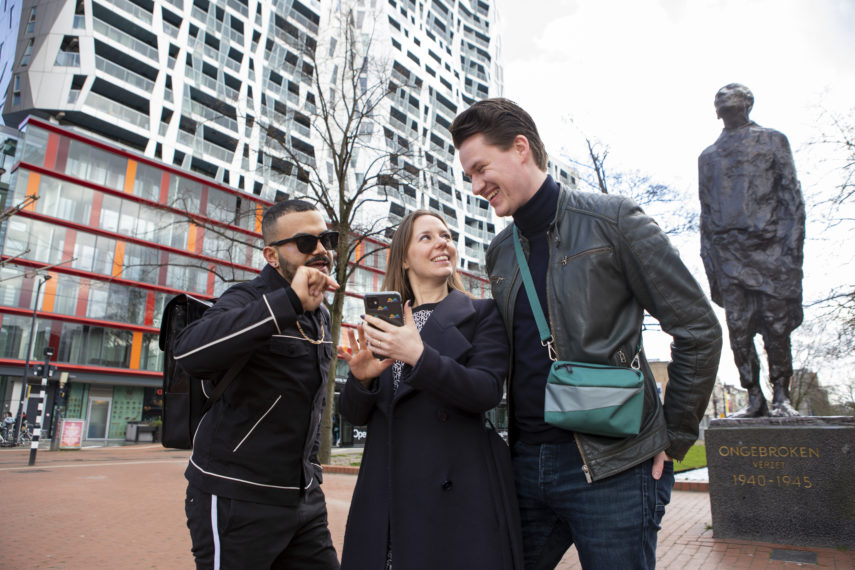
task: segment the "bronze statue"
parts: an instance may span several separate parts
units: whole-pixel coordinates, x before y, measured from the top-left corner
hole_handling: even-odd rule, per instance
[[[759,126],[748,118],[755,100],[748,87],[734,83],[722,87],[715,96],[716,116],[724,121],[724,129],[715,143],[703,151],[699,158],[699,196],[701,204],[701,254],[710,285],[712,300],[725,309],[730,342],[742,386],[749,391],[749,404],[730,417],[789,416],[799,415],[790,402],[789,385],[793,373],[790,334],[803,321],[802,298],[802,273],[805,214],[804,202],[787,137],[780,132]],[[762,335],[768,358],[769,375],[773,390],[772,408],[770,412],[760,386],[760,365],[754,342],[757,333]]]

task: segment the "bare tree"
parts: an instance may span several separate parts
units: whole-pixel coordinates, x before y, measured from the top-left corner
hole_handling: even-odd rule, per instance
[[[328,27],[335,30],[329,44],[310,51],[309,55],[314,71],[312,81],[316,102],[309,117],[291,116],[309,124],[316,145],[310,149],[271,120],[262,119],[269,140],[277,151],[287,156],[307,197],[318,204],[334,229],[340,233],[334,276],[340,287],[335,293],[329,306],[332,319],[332,338],[340,337],[344,302],[350,277],[363,259],[386,246],[367,245],[356,258],[357,248],[372,237],[385,238],[394,226],[385,214],[386,206],[370,207],[387,202],[390,195],[398,195],[403,186],[418,183],[419,170],[414,166],[416,145],[380,125],[390,120],[389,100],[395,97],[405,97],[408,91],[421,88],[422,81],[371,52],[373,37],[358,27],[352,9],[329,14]],[[323,463],[330,460],[333,404],[337,359],[335,355],[328,371],[327,404],[322,421],[322,436],[319,458]]]
[[[837,414],[844,415],[855,416],[855,379],[835,386],[832,391],[837,403],[835,410]]]
[[[852,213],[855,202],[855,107],[847,113],[833,112],[821,107],[816,122],[819,126],[819,134],[808,145],[808,151],[817,151],[818,163],[825,165],[834,181],[830,190],[817,192],[820,197],[816,206],[822,220],[826,222],[827,230],[831,230],[838,235],[848,236],[849,241],[855,228],[855,217]],[[845,283],[832,288],[825,297],[818,302],[824,309],[825,317],[837,321],[840,325],[837,337],[837,343],[840,348],[850,353],[855,347],[855,286],[851,283]]]
[[[836,224],[843,224],[855,222],[855,218],[849,210],[843,210],[842,207],[855,202],[855,107],[847,113],[838,113],[824,109],[820,110],[817,122],[820,126],[819,135],[808,144],[812,147],[818,147],[821,155],[826,162],[831,162],[831,167],[840,175],[833,192],[827,199],[828,203],[836,207],[829,223]]]
[[[829,402],[829,389],[821,384],[816,373],[808,369],[799,369],[794,371],[791,382],[790,393],[792,404],[802,415],[815,416],[827,416],[836,414],[835,407]]]
[[[587,184],[605,194],[614,193],[630,197],[643,208],[650,211],[668,234],[673,235],[696,231],[698,227],[698,212],[693,208],[685,208],[684,199],[673,187],[655,181],[639,170],[608,172],[605,164],[611,149],[601,141],[587,137],[585,137],[594,177],[581,175]]]
[[[605,145],[598,141],[594,141],[586,137],[586,142],[593,169],[596,176],[597,186],[602,193],[608,194],[608,185],[606,180],[605,163],[610,149]]]

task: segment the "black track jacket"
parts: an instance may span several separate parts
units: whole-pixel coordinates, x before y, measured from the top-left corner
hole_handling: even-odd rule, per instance
[[[254,280],[230,287],[202,318],[190,324],[176,339],[174,348],[175,360],[191,374],[201,377],[221,377],[234,361],[250,354],[248,362],[223,395],[202,419],[194,437],[193,452],[185,475],[188,481],[209,493],[225,497],[268,504],[285,505],[295,504],[301,495],[321,482],[321,468],[317,460],[320,421],[325,397],[326,377],[332,354],[329,314],[324,307],[309,313],[297,314],[289,294],[290,286],[272,267],[266,266]],[[296,326],[298,321],[306,337],[318,343],[307,341]]]

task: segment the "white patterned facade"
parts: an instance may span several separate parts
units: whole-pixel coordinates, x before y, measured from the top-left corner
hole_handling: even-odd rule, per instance
[[[16,126],[31,113],[73,127],[268,200],[305,193],[291,160],[266,139],[271,126],[284,134],[303,162],[315,161],[319,146],[309,126],[316,99],[311,78],[315,71],[308,54],[327,41],[324,18],[345,8],[340,0],[82,0],[70,1],[6,0],[21,16],[14,50],[4,44],[2,53],[10,62],[3,117],[7,125]],[[413,158],[409,167],[418,173],[418,182],[403,184],[384,207],[365,210],[365,216],[389,216],[392,224],[414,208],[429,208],[445,215],[459,240],[461,267],[479,272],[485,248],[497,229],[487,203],[472,196],[456,162],[447,127],[456,114],[480,98],[502,95],[502,79],[495,7],[486,0],[363,0],[351,3],[360,25],[373,34],[372,53],[390,64],[389,73],[412,87],[400,90],[377,117],[376,134],[390,140],[406,140]]]
[[[314,101],[308,52],[317,45],[320,3],[316,0],[261,2],[254,0],[86,0],[51,2],[22,0],[16,55],[3,116],[6,123],[15,126],[29,114],[55,119],[64,125],[75,126],[104,139],[117,142],[152,157],[273,201],[279,192],[298,193],[300,184],[292,173],[293,165],[279,152],[261,152],[267,135],[260,123],[267,119],[289,135],[295,146],[310,160],[313,154],[307,114]]]

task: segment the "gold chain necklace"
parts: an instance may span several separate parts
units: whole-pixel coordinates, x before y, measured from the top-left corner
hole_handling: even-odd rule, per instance
[[[325,330],[322,324],[321,327],[321,337],[319,340],[315,340],[307,336],[300,325],[299,321],[297,321],[296,324],[299,331],[303,338],[309,342],[315,345],[319,345],[324,342],[325,334]]]

